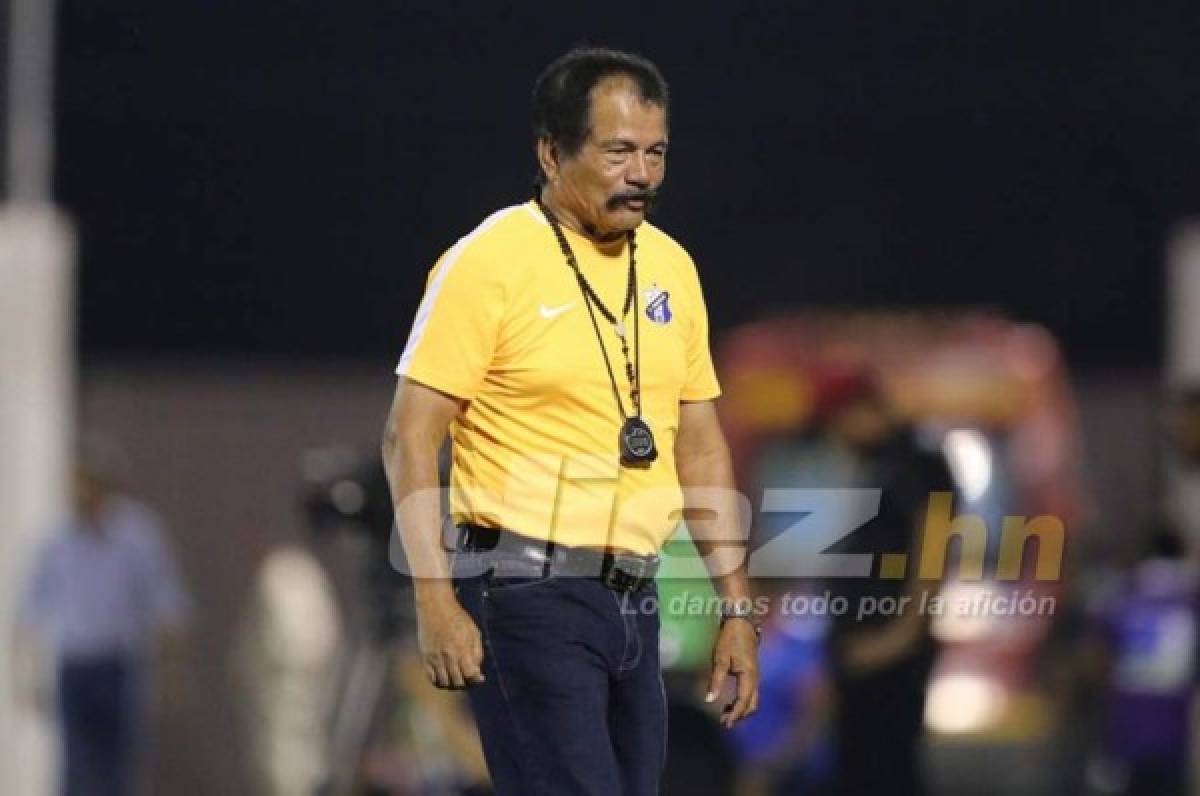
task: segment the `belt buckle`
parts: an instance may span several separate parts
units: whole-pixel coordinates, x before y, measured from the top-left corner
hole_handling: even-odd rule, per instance
[[[630,592],[639,590],[652,580],[657,568],[657,559],[628,554],[614,553],[606,556],[606,565],[602,582],[609,588],[620,592]]]

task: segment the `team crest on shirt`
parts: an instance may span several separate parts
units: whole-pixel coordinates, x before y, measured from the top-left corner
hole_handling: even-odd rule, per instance
[[[666,325],[671,321],[673,314],[669,304],[669,293],[659,288],[655,282],[644,294],[646,299],[646,315],[650,321],[662,325]]]

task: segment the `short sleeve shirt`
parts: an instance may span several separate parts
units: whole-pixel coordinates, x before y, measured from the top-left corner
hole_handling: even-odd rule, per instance
[[[455,520],[500,528],[569,545],[612,546],[644,553],[657,551],[679,522],[682,500],[673,452],[681,401],[711,400],[721,394],[709,350],[707,313],[695,265],[682,247],[656,227],[644,222],[635,234],[638,288],[630,313],[625,319],[630,360],[637,363],[642,387],[642,414],[654,432],[659,458],[646,469],[619,466],[618,435],[623,419],[612,385],[614,379],[625,413],[632,413],[630,386],[618,334],[599,311],[592,313],[547,221],[533,202],[498,211],[447,251],[433,268],[396,374],[465,400],[467,406],[452,426],[451,509]],[[628,243],[602,247],[568,229],[563,229],[582,272],[605,306],[619,316],[627,288]]]

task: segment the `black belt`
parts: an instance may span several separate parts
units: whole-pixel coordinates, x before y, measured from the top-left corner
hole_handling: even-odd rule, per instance
[[[514,555],[528,561],[543,564],[545,571],[557,574],[596,579],[612,590],[624,593],[638,591],[653,582],[660,563],[658,556],[620,553],[560,545],[550,541],[531,538],[509,531],[462,523],[459,527],[459,535],[456,550],[466,553],[483,553],[494,552]]]

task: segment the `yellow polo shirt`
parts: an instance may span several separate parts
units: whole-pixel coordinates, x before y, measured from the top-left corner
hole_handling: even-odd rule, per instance
[[[679,522],[682,499],[673,455],[681,401],[713,400],[720,392],[709,351],[707,314],[695,266],[684,248],[647,222],[636,230],[638,294],[625,323],[633,359],[633,313],[639,313],[642,414],[654,433],[659,458],[646,469],[619,466],[618,432],[623,422],[583,296],[547,222],[533,201],[498,211],[450,248],[434,266],[396,373],[469,402],[452,425],[451,510],[456,521],[506,529],[568,545],[611,546],[643,553],[657,552]],[[619,315],[626,292],[628,269],[627,243],[606,250],[564,227],[580,269],[607,308]],[[596,317],[626,412],[632,412],[629,386],[618,336],[598,311]]]

